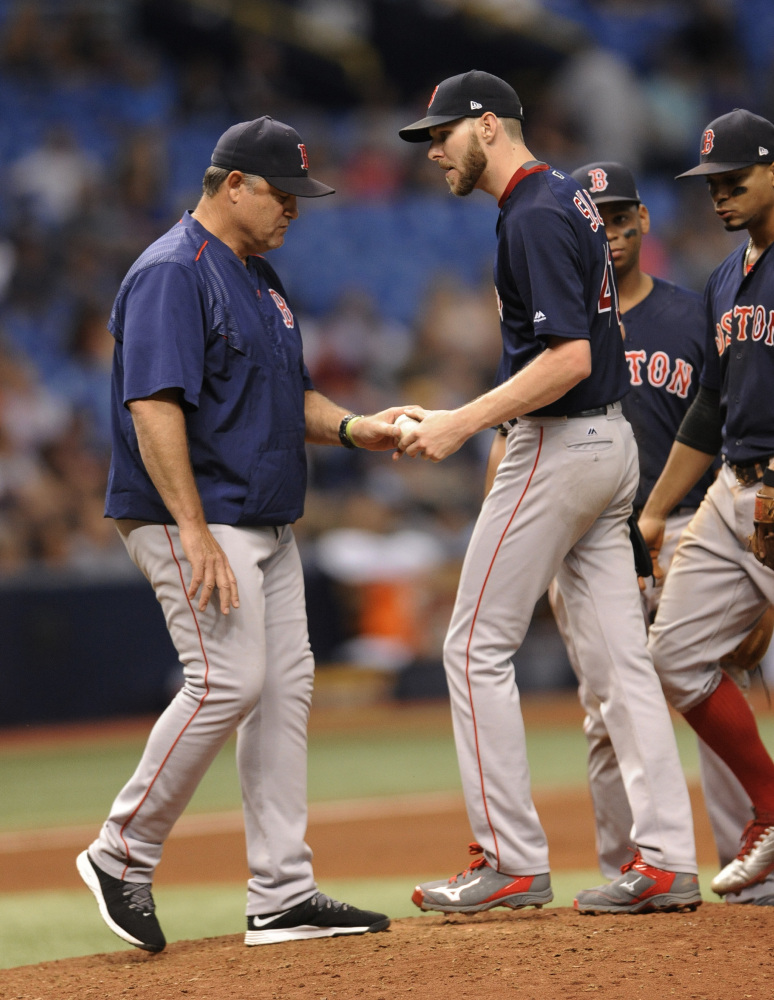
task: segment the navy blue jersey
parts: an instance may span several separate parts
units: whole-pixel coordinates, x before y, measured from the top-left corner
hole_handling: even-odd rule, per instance
[[[708,349],[701,384],[721,392],[721,404],[725,411],[723,438],[723,456],[732,464],[751,462],[774,454],[774,258],[770,247],[760,256],[748,275],[743,274],[745,246],[740,246],[711,274],[705,290],[705,303],[708,334],[716,349]]]
[[[504,350],[498,371],[498,383],[507,380],[543,351],[550,337],[589,340],[591,352],[591,374],[551,404],[534,411],[536,415],[561,416],[620,400],[629,388],[620,327],[614,274],[602,220],[589,195],[564,173],[542,164],[517,171],[501,199],[497,230],[498,240],[494,272]]]
[[[302,515],[306,481],[304,391],[313,387],[303,361],[299,329],[276,273],[261,256],[251,256],[247,265],[187,213],[180,223],[148,248],[129,270],[116,298],[109,325],[115,340],[112,389],[113,450],[106,502],[107,516],[173,523],[145,469],[127,403],[167,388],[180,388],[194,474],[207,522],[246,526],[279,525],[292,522]]]
[[[624,313],[622,317],[625,329],[624,349],[629,368],[631,390],[622,402],[623,411],[633,428],[639,451],[640,482],[634,505],[642,508],[666,462],[677,430],[687,409],[698,391],[705,355],[705,313],[700,295],[654,277],[653,289],[645,299]],[[709,471],[684,498],[682,506],[697,508],[714,477]]]

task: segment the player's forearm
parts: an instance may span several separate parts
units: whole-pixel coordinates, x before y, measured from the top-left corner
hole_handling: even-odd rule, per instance
[[[673,445],[663,470],[651,492],[641,514],[641,519],[650,518],[662,520],[674,509],[711,466],[715,457],[676,441]]]
[[[545,350],[528,365],[506,382],[460,408],[457,412],[462,420],[473,433],[534,411],[555,402],[591,373],[590,347],[588,341],[553,338]]]
[[[309,443],[328,445],[334,445],[339,444],[339,429],[342,418],[351,412],[336,404],[315,390],[306,390],[304,404],[305,428],[305,440]]]
[[[176,393],[164,392],[150,398],[132,401],[129,406],[137,436],[140,453],[146,470],[171,516],[180,528],[202,526],[206,522],[190,459],[184,414],[177,400]]]

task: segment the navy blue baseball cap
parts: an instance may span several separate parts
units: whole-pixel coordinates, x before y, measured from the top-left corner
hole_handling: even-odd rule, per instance
[[[400,130],[399,136],[407,142],[422,142],[431,140],[429,128],[465,117],[478,118],[490,111],[499,117],[524,119],[521,102],[513,88],[503,80],[483,71],[473,70],[443,80],[434,90],[428,105],[428,116]]]
[[[334,193],[334,189],[308,176],[309,163],[306,148],[297,132],[291,127],[268,116],[264,116],[255,120],[234,125],[221,135],[212,154],[211,165],[230,170],[239,170],[249,174],[260,175],[280,191],[302,197],[318,197]]]
[[[631,202],[640,203],[641,199],[632,172],[626,167],[616,162],[601,161],[584,165],[572,172],[572,176],[589,193],[596,204],[616,202]]]
[[[731,112],[711,121],[702,134],[699,165],[678,175],[677,178],[718,173],[739,169],[760,163],[774,163],[774,124],[764,118],[744,109],[735,109]]]

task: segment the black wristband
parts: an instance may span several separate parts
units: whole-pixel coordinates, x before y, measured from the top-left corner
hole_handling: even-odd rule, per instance
[[[774,487],[774,469],[768,468],[764,471],[761,483],[762,481],[762,485],[769,487]]]
[[[351,420],[363,415],[353,414],[350,413],[344,416],[340,423],[338,431],[338,436],[341,443],[344,447],[353,450],[356,446],[347,434],[347,427]]]

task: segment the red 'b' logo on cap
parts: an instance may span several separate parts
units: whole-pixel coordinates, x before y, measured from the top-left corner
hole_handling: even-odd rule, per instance
[[[714,146],[715,136],[714,130],[709,128],[704,131],[701,150],[701,155],[708,155],[712,150]]]
[[[591,186],[589,190],[593,193],[604,191],[608,186],[608,176],[605,170],[600,168],[596,168],[588,171],[591,182]]]
[[[308,171],[309,167],[307,152],[304,144],[302,143],[297,144],[301,154],[301,160],[302,168]]]
[[[428,103],[428,110],[432,104],[437,92],[439,88],[439,85],[437,85],[434,90]]]

